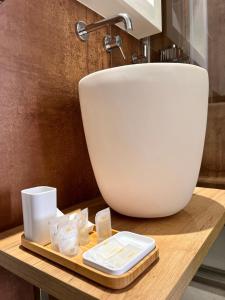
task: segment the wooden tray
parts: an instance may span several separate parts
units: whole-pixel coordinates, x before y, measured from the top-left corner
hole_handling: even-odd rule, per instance
[[[58,252],[51,249],[51,244],[44,246],[38,244],[33,242],[25,239],[24,233],[21,237],[21,242],[22,246],[29,250],[65,267],[98,283],[106,287],[114,289],[121,289],[127,286],[133,282],[136,278],[158,258],[159,252],[157,247],[151,252],[147,255],[137,264],[127,272],[121,275],[112,275],[104,273],[91,267],[84,264],[82,258],[82,253],[87,250],[91,248],[97,244],[97,236],[94,230],[90,235],[90,242],[85,246],[80,246],[80,253],[76,256],[71,258],[63,255]],[[113,230],[113,234],[117,233],[117,231]]]

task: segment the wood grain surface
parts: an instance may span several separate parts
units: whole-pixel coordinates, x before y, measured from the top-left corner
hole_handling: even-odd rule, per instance
[[[200,188],[196,188],[191,201],[184,210],[173,216],[165,218],[153,219],[141,219],[125,217],[112,211],[112,226],[118,230],[127,230],[151,236],[155,239],[160,251],[160,260],[128,287],[122,290],[116,291],[104,288],[65,269],[25,250],[20,246],[21,228],[16,228],[8,232],[2,233],[0,237],[0,265],[33,284],[44,289],[50,294],[59,299],[105,299],[113,300],[140,299],[162,300],[169,299],[179,299],[206,255],[210,247],[217,237],[224,225],[225,221],[225,190],[221,190]],[[102,199],[99,198],[88,202],[84,202],[80,204],[81,209],[88,206],[92,221],[97,210],[107,207]]]

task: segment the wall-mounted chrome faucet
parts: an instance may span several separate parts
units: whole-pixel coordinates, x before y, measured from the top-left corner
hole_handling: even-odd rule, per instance
[[[124,26],[126,31],[131,30],[133,30],[132,23],[132,22],[128,14],[124,13],[121,13],[117,15],[112,17],[101,20],[97,22],[93,23],[87,25],[84,21],[78,21],[75,25],[75,29],[76,33],[81,40],[83,41],[87,41],[89,36],[89,33],[97,30],[103,27],[103,26],[112,25],[122,22],[123,22]]]
[[[114,48],[119,48],[120,51],[124,60],[126,60],[126,58],[121,46],[122,46],[122,40],[120,36],[118,35],[117,35],[113,37],[110,35],[106,35],[103,42],[104,42],[104,46],[105,50],[109,53],[111,53]]]

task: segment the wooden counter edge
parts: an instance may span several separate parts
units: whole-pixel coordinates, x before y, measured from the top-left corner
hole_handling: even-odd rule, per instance
[[[78,288],[71,286],[67,283],[65,283],[59,279],[53,277],[47,273],[29,265],[24,262],[18,260],[0,250],[0,265],[7,270],[18,276],[33,285],[44,290],[47,293],[59,299],[65,299],[70,300],[74,299],[85,300],[95,300],[99,298],[97,298],[85,293]],[[60,290],[58,287],[55,289],[56,285],[60,286]]]
[[[82,291],[79,287],[75,287],[56,278],[41,270],[31,266],[22,261],[21,261],[6,253],[3,251],[6,249],[4,241],[6,238],[7,242],[7,249],[18,246],[18,237],[22,230],[22,225],[4,232],[0,233],[0,265],[4,268],[15,274],[34,285],[37,286],[58,299],[74,299],[75,296],[82,300],[102,299],[99,297],[95,297]],[[225,212],[210,233],[209,237],[204,242],[198,252],[193,258],[192,262],[186,268],[183,273],[171,290],[167,298],[165,299],[180,299],[181,296],[196,272],[211,246],[216,239],[225,224]],[[87,202],[85,202],[94,205],[95,199],[97,203],[101,201],[97,198]],[[196,188],[197,195],[198,194],[207,189],[203,188]],[[87,204],[82,203],[82,207]],[[78,207],[78,203],[73,209]]]
[[[184,272],[181,277],[177,283],[173,288],[168,296],[167,300],[172,299],[170,300],[180,299],[183,294],[185,290],[188,286],[204,259],[208,253],[208,252],[225,225],[225,212],[224,215],[221,219],[217,226],[212,230],[209,237],[203,244],[197,255],[193,257],[193,261],[192,262]]]

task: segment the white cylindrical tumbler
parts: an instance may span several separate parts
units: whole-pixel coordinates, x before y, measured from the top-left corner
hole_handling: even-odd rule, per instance
[[[51,218],[56,216],[57,211],[56,188],[45,186],[40,186],[36,187],[30,188],[21,191],[22,199],[23,218],[24,226],[24,230],[25,238],[33,241],[40,244],[44,245],[50,242],[50,237],[48,225],[48,222]]]

